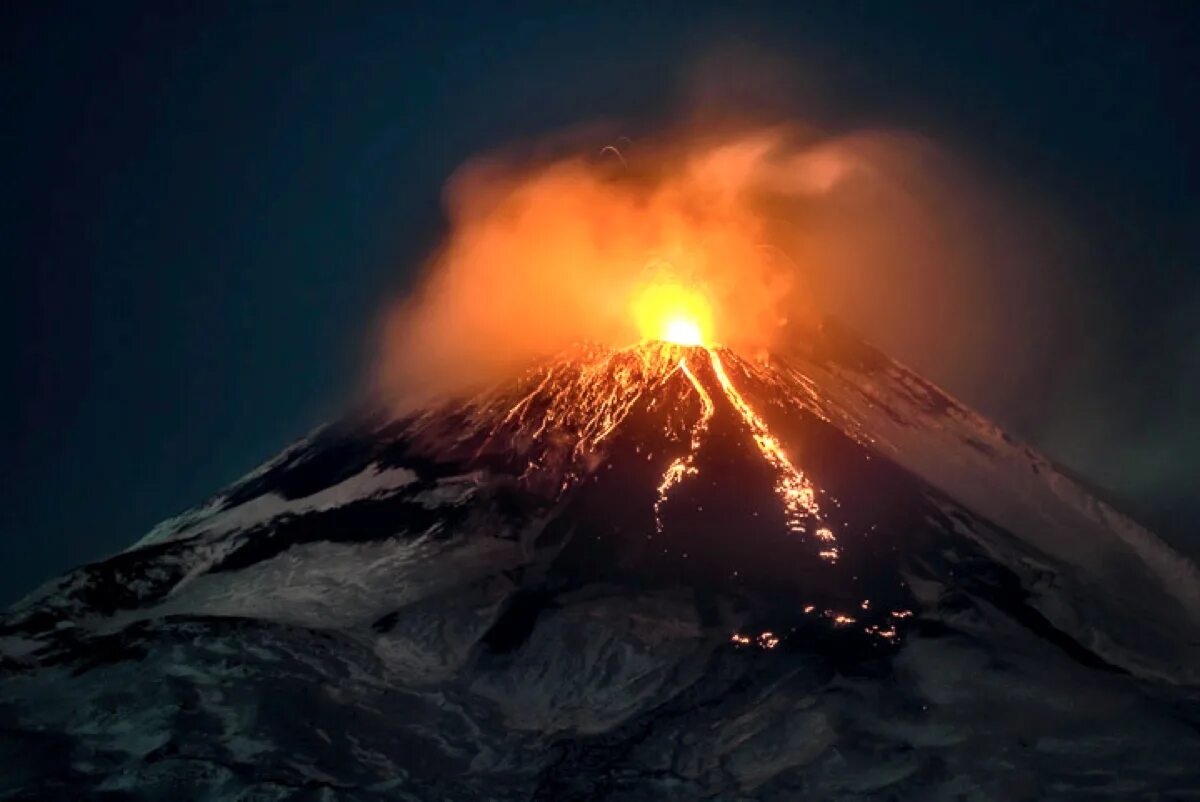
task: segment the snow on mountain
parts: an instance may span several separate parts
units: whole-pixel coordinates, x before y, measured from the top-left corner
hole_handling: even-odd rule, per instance
[[[0,792],[7,799],[239,799],[1005,799],[1183,798],[1200,794],[1200,581],[1194,566],[1038,455],[906,368],[832,328],[791,352],[755,362],[722,349],[648,345],[622,351],[586,348],[473,398],[448,401],[407,417],[357,416],[319,430],[201,506],[158,526],[131,549],[52,581],[0,617]]]

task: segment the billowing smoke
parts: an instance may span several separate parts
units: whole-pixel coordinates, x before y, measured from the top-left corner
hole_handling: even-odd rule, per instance
[[[919,136],[877,130],[830,137],[795,123],[721,128],[720,132],[688,130],[650,140],[599,142],[558,155],[491,155],[465,164],[445,190],[450,230],[415,291],[387,321],[382,376],[389,393],[410,399],[464,391],[585,340],[624,346],[648,335],[638,322],[637,303],[651,286],[682,286],[702,297],[711,315],[707,339],[748,352],[783,348],[823,314],[834,312],[883,346],[922,366],[954,363],[968,372],[985,351],[1021,351],[1010,341],[995,349],[998,321],[1019,307],[1023,316],[1036,315],[1031,269],[1021,268],[1018,279],[995,264],[998,252],[1006,265],[1022,263],[1028,251],[1019,219],[982,192],[978,181]]]

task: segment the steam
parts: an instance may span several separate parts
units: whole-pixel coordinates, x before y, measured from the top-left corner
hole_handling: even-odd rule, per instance
[[[1031,264],[1013,217],[990,200],[978,183],[925,139],[897,132],[871,131],[826,137],[798,124],[725,129],[716,135],[685,131],[651,141],[604,143],[556,157],[487,156],[463,165],[446,186],[449,234],[429,263],[418,289],[388,317],[380,377],[391,397],[410,400],[468,391],[585,340],[624,347],[640,338],[631,309],[641,289],[665,281],[693,288],[709,302],[713,340],[747,353],[785,348],[825,313],[837,314],[907,361],[969,369],[1014,303],[1030,317],[1038,294],[1025,268],[1014,292],[995,262],[998,235],[1005,264]],[[1024,351],[1009,341],[999,352]]]

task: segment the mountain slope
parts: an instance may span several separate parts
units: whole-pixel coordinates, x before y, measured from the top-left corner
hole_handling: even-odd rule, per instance
[[[203,505],[159,526],[131,550],[48,583],[0,620],[1,789],[12,798],[44,799],[108,792],[115,798],[308,799],[1037,799],[1200,794],[1196,694],[1200,669],[1200,584],[1194,567],[1027,448],[883,354],[827,328],[798,350],[760,363],[723,350],[649,344],[621,351],[586,347],[488,392],[405,416],[357,416],[321,430]]]

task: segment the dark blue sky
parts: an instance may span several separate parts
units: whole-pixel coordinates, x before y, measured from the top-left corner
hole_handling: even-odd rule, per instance
[[[919,131],[1019,182],[1066,216],[1079,253],[1066,272],[1102,300],[1089,362],[1037,397],[1000,409],[983,396],[966,399],[1129,501],[1132,510],[1194,554],[1199,550],[1200,402],[1200,116],[1200,5],[1139,3],[945,3],[777,3],[722,10],[704,3],[516,4],[507,11],[454,4],[9,4],[0,18],[4,321],[9,379],[2,403],[0,602],[13,598],[54,573],[123,548],[158,521],[206,497],[336,411],[357,386],[365,345],[384,299],[401,291],[440,230],[439,186],[462,160],[499,144],[599,118],[646,127],[676,111],[689,66],[720,48],[763,49],[806,73],[820,117],[832,126],[886,125]]]

